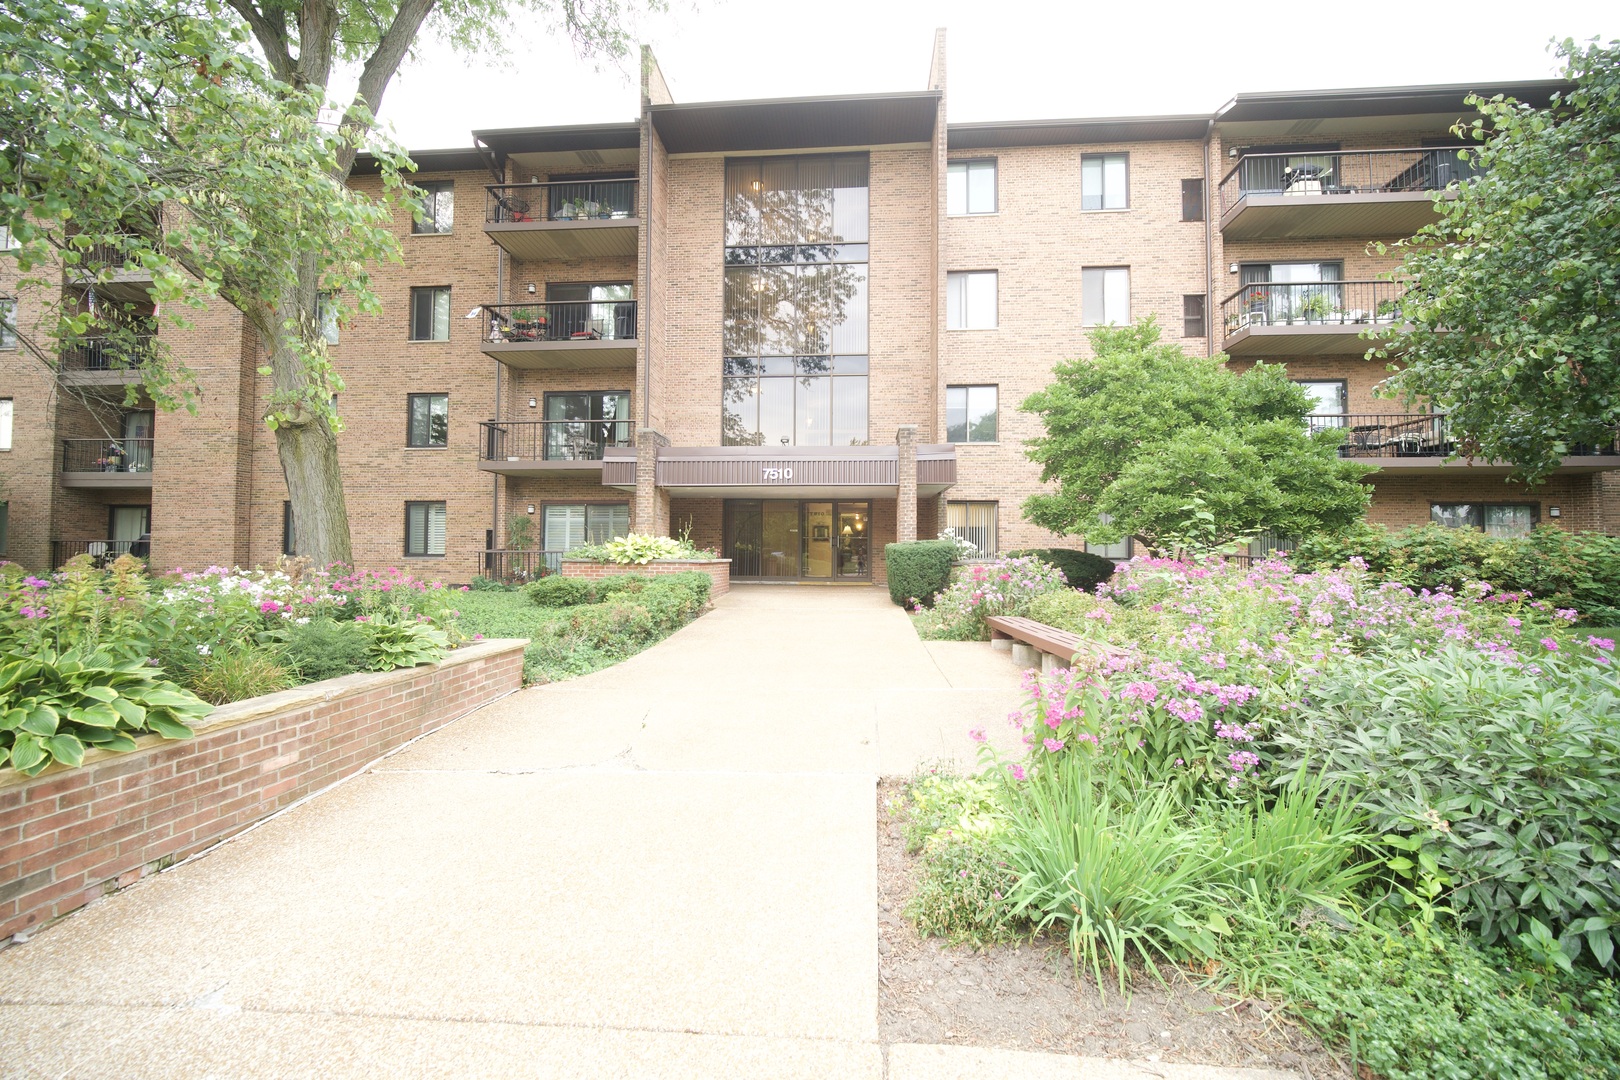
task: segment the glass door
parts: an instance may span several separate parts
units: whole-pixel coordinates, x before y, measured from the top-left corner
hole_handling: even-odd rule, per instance
[[[868,577],[870,570],[869,503],[839,503],[837,517],[837,577],[845,579],[856,579]]]
[[[803,561],[802,576],[808,579],[831,580],[834,572],[834,504],[827,502],[806,502],[804,506]]]
[[[122,418],[122,432],[125,454],[125,469],[130,472],[150,472],[152,465],[152,444],[154,421],[154,412],[150,410],[140,410],[124,414]]]

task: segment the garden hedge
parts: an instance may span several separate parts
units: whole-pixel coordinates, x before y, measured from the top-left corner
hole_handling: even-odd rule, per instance
[[[916,600],[928,605],[934,596],[948,584],[958,547],[951,540],[927,540],[888,544],[884,547],[889,591],[894,604],[906,607]]]
[[[1007,553],[1010,557],[1033,556],[1059,569],[1071,587],[1088,592],[1094,591],[1097,585],[1112,578],[1117,564],[1115,560],[1078,550],[1055,548],[1038,548],[1013,551]]]

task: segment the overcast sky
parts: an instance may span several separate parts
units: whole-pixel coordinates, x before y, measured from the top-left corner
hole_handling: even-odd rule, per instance
[[[863,0],[673,0],[671,13],[644,18],[636,37],[652,46],[677,102],[923,90],[934,27],[948,29],[948,113],[952,122],[1210,112],[1236,93],[1541,78],[1558,73],[1548,39],[1620,38],[1620,4],[1612,0],[1477,1],[1460,4],[1431,0],[1215,4],[1138,0],[1132,3]],[[523,41],[508,42],[509,62],[465,58],[433,43],[423,48],[390,85],[381,115],[411,149],[466,146],[471,129],[633,120],[639,107],[635,58],[600,67],[576,57],[568,41],[537,26]]]

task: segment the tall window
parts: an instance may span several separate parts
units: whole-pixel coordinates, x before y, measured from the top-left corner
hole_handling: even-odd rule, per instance
[[[1207,336],[1206,297],[1201,294],[1195,295],[1189,294],[1183,296],[1183,338],[1200,338]]]
[[[947,441],[953,443],[980,442],[996,442],[998,438],[998,387],[994,385],[975,386],[948,386],[946,393],[946,421]]]
[[[12,298],[0,298],[0,349],[8,350],[17,348],[16,314],[17,310],[17,301]]]
[[[450,287],[420,287],[411,289],[411,308],[410,341],[449,341]]]
[[[405,553],[406,557],[443,556],[446,552],[446,503],[441,501],[427,502],[406,502]]]
[[[418,216],[413,218],[412,233],[417,234],[450,233],[453,224],[454,185],[452,181],[424,181],[413,185],[421,193],[417,200]]]
[[[975,271],[971,272],[952,272],[947,274],[947,327],[952,330],[996,328],[998,319],[998,273],[994,271]]]
[[[0,398],[0,451],[9,451],[12,447],[13,409],[13,398]]]
[[[1122,325],[1130,322],[1129,283],[1129,269],[1120,267],[1108,268],[1082,268],[1083,297],[1082,302],[1082,316],[1084,325]]]
[[[1187,222],[1203,221],[1205,217],[1204,194],[1204,182],[1202,178],[1183,179],[1181,183],[1182,207],[1181,220]]]
[[[408,447],[425,448],[447,447],[448,443],[448,394],[410,394],[408,398],[408,424],[407,443]]]
[[[544,508],[542,548],[549,553],[564,553],[588,544],[602,543],[612,538],[627,535],[629,531],[629,507],[627,503],[612,504],[549,505]]]
[[[1128,207],[1128,156],[1124,154],[1090,154],[1082,156],[1082,210],[1105,210],[1124,209]]]
[[[601,460],[605,447],[631,445],[630,393],[623,391],[551,393],[545,394],[545,460]]]
[[[9,518],[9,502],[0,500],[0,555],[5,555],[8,550]]]
[[[338,311],[334,294],[329,292],[320,292],[317,296],[317,325],[318,331],[327,343],[334,345],[339,344],[340,336],[338,321]]]
[[[1478,529],[1498,539],[1527,536],[1539,521],[1539,505],[1534,503],[1432,503],[1431,508],[1431,520],[1445,527]]]
[[[864,154],[736,159],[727,162],[725,176],[724,320],[722,330],[722,441],[727,445],[856,445],[868,442],[868,158]]]
[[[974,544],[978,549],[980,555],[994,555],[998,550],[998,503],[991,501],[949,501],[946,506],[947,518],[946,527],[957,536]]]
[[[949,215],[989,214],[997,211],[997,164],[995,160],[950,162],[947,167],[947,211]]]

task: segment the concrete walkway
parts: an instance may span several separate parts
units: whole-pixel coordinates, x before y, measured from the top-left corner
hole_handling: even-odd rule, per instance
[[[1150,1076],[1129,1064],[953,1047],[878,1045],[874,779],[942,756],[973,760],[967,730],[979,725],[1005,740],[1020,681],[1008,658],[976,644],[919,643],[904,615],[877,589],[743,587],[666,642],[604,673],[519,693],[439,731],[360,776],[190,863],[144,881],[0,954],[0,1075],[129,1077],[674,1076],[881,1078]],[[1154,1075],[1185,1078],[1283,1075],[1153,1064]]]

